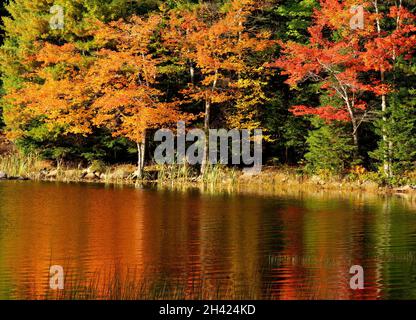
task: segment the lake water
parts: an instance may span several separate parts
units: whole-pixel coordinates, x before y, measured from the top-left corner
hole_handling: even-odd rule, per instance
[[[128,187],[106,187],[102,185],[4,181],[0,183],[0,299],[37,299],[59,295],[68,297],[90,293],[85,297],[104,298],[249,298],[285,299],[416,299],[416,202],[398,197],[383,197],[363,195],[295,194],[246,194],[193,190],[185,192]],[[64,268],[65,288],[58,293],[49,290],[49,269],[51,265],[60,265]],[[364,290],[350,289],[350,269],[351,265],[361,265],[364,270]]]

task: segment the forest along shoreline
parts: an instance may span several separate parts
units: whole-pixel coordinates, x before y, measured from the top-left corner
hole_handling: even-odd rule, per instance
[[[256,185],[278,189],[288,186],[337,190],[360,190],[387,193],[413,192],[416,183],[416,7],[405,1],[387,2],[369,1],[368,5],[353,5],[352,1],[324,0],[294,1],[223,0],[201,1],[187,0],[163,2],[158,0],[139,1],[117,0],[117,5],[100,1],[92,7],[91,0],[65,1],[53,7],[61,12],[59,24],[50,14],[53,3],[43,0],[11,0],[0,5],[3,24],[0,49],[1,98],[0,111],[0,158],[0,169],[3,179],[77,181],[130,184],[145,181],[176,186],[212,184],[217,191],[223,186]],[[152,165],[152,152],[157,144],[156,133],[162,131],[181,132],[180,123],[185,123],[191,138],[207,137],[212,130],[226,132],[235,140],[237,133],[261,131],[263,172],[254,176],[244,174],[241,167],[206,167],[210,153],[209,138],[200,143],[200,167]],[[231,149],[230,157],[245,154],[243,144],[238,152]]]
[[[56,165],[53,161],[42,160],[35,156],[21,156],[15,153],[0,155],[0,180],[20,180],[70,182],[85,182],[111,184],[133,185],[139,183],[150,183],[173,187],[210,185],[217,189],[230,188],[240,188],[261,186],[262,189],[287,188],[294,190],[304,190],[308,189],[319,190],[368,192],[382,194],[416,194],[416,185],[408,184],[389,185],[384,183],[382,178],[377,173],[365,171],[362,167],[357,167],[341,175],[337,176],[324,172],[320,174],[308,174],[302,166],[264,166],[260,173],[254,174],[237,168],[218,165],[209,167],[204,175],[200,175],[198,168],[187,165],[155,165],[145,167],[143,179],[138,179],[135,174],[137,169],[133,164],[107,165],[100,161],[94,161],[87,167],[60,164]]]

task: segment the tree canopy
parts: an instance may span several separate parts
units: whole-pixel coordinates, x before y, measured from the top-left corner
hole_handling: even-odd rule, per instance
[[[63,160],[100,160],[118,162],[131,161],[134,156],[126,154],[136,147],[140,172],[146,160],[151,161],[145,151],[148,134],[157,128],[170,127],[181,119],[207,131],[211,128],[262,129],[265,133],[265,162],[305,166],[306,170],[316,171],[326,169],[338,174],[346,173],[358,164],[389,177],[415,170],[416,123],[415,104],[415,90],[416,6],[410,1],[344,0],[292,0],[162,1],[152,0],[137,2],[122,0],[103,1],[65,0],[10,0],[3,13],[4,39],[0,50],[2,90],[2,129],[23,152],[37,151],[47,158]],[[56,13],[50,10],[56,4],[63,9],[63,28],[51,28],[51,20]],[[115,158],[110,151],[116,145],[127,152]]]

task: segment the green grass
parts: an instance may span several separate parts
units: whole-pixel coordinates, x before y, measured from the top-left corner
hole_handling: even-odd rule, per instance
[[[229,168],[223,165],[209,165],[203,175],[200,175],[198,168],[183,164],[185,165],[162,165],[155,168],[158,173],[158,177],[157,182],[164,184],[171,183],[176,185],[194,183],[200,183],[208,185],[233,185],[237,183],[238,179],[238,171],[233,168]]]
[[[203,182],[207,184],[235,184],[237,181],[237,172],[235,168],[229,168],[223,165],[209,165],[206,170],[202,177]]]
[[[175,164],[173,165],[161,165],[156,168],[158,172],[157,178],[159,183],[173,182],[177,183],[181,182],[185,182],[197,179],[198,173],[196,169],[186,164],[181,165]]]

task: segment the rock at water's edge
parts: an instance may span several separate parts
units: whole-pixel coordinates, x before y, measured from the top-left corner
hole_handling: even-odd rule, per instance
[[[84,178],[84,179],[91,180],[97,179],[97,176],[93,173],[89,173],[85,175]]]

